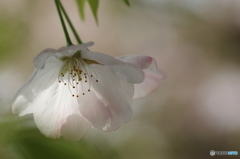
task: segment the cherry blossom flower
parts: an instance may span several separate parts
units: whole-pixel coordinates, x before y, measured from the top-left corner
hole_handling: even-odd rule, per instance
[[[88,43],[65,47],[58,50],[50,49],[45,50],[35,57],[34,61],[35,69],[29,80],[17,93],[13,100],[12,107],[13,113],[23,116],[29,114],[33,114],[34,120],[41,133],[50,138],[58,138],[62,136],[67,139],[72,140],[78,140],[92,127],[105,131],[112,131],[118,129],[122,123],[128,122],[132,116],[132,112],[131,105],[133,97],[138,98],[144,97],[156,90],[159,84],[159,80],[164,77],[157,70],[157,66],[155,61],[152,57],[146,56],[125,56],[116,58],[100,53],[89,51],[88,47],[93,45],[93,41]]]

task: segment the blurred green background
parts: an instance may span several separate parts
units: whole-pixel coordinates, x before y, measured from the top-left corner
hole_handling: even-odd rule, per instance
[[[75,142],[69,142],[62,139],[54,140],[46,138],[38,131],[33,122],[31,115],[23,118],[11,115],[10,108],[12,98],[17,91],[27,80],[34,68],[32,60],[39,52],[46,48],[58,48],[65,45],[65,40],[53,1],[9,0],[0,0],[0,146],[0,159],[146,159],[199,159],[212,158],[209,154],[210,150],[221,151],[240,151],[240,24],[240,0],[130,0],[131,4],[130,8],[120,1],[101,0],[99,14],[100,27],[97,27],[89,7],[86,8],[86,18],[84,22],[80,21],[78,10],[74,1],[63,1],[65,6],[84,42],[92,41],[96,43],[91,50],[105,53],[114,56],[121,56],[129,54],[148,55],[156,58],[160,70],[168,74],[168,79],[161,81],[160,89],[147,98],[134,101],[133,105],[134,113],[133,119],[116,131],[105,133],[92,128],[82,140]],[[217,158],[239,158],[239,156],[217,156]]]

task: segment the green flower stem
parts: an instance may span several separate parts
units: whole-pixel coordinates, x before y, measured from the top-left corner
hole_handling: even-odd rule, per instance
[[[73,45],[73,43],[72,43],[66,27],[63,17],[61,11],[61,4],[59,0],[55,0],[55,4],[59,15],[60,19],[62,25],[66,40],[68,46]]]
[[[76,39],[79,44],[82,44],[82,42],[78,34],[71,21],[67,13],[60,0],[58,1],[59,3],[59,5],[68,23]]]

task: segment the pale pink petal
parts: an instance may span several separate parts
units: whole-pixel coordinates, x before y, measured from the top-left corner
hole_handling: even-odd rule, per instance
[[[158,68],[156,60],[153,58],[152,61],[151,65],[148,67],[148,69],[154,72],[159,73],[162,77],[162,79],[166,78],[166,74],[162,72],[159,71]]]
[[[86,93],[83,97],[83,95],[78,98],[80,100],[78,100],[80,104],[80,111],[85,118],[90,121],[95,128],[105,131],[110,131],[115,130],[119,128],[121,124],[120,120],[117,115],[114,114],[110,106],[105,106],[103,102],[97,98],[93,91],[88,93]]]
[[[129,56],[125,56],[117,57],[117,59],[118,59],[125,62],[133,64],[141,68],[141,69],[145,69],[149,67],[152,63],[153,62],[153,58],[149,56],[141,55],[127,55]]]
[[[132,103],[134,92],[134,85],[127,82],[127,81],[120,79],[121,87],[121,88],[124,93],[123,93],[129,104],[131,105]]]
[[[133,94],[133,84],[128,83],[120,80],[116,75],[116,74],[109,69],[101,65],[92,64],[89,67],[90,70],[94,70],[94,74],[95,78],[90,79],[91,87],[91,91],[86,93],[84,96],[80,96],[79,103],[83,103],[80,106],[80,110],[83,116],[91,122],[93,126],[97,128],[105,131],[109,131],[114,130],[120,127],[120,122],[128,122],[131,118],[132,114],[132,110],[130,104]],[[94,82],[97,78],[98,82]]]
[[[143,81],[144,77],[144,75],[142,71],[139,67],[129,63],[127,63],[117,59],[105,54],[94,52],[86,51],[81,53],[81,55],[83,59],[93,60],[108,67],[112,70],[121,78],[129,82],[130,83],[140,83]]]
[[[160,83],[159,83],[161,79],[163,79],[166,77],[164,73],[158,71],[157,64],[155,59],[149,56],[135,55],[128,55],[130,56],[125,56],[119,57],[117,58],[125,62],[133,64],[139,67],[143,70],[145,77],[144,81],[142,83],[138,84],[134,84],[134,90],[135,88],[134,95],[134,99],[143,98],[147,96],[153,92],[158,88]]]
[[[66,122],[62,125],[61,129],[61,133],[64,138],[68,140],[76,141],[81,139],[88,131],[90,127],[89,121],[88,123],[84,118],[78,115],[74,114],[67,117]]]
[[[129,86],[122,87],[122,82],[111,70],[106,68],[106,67],[98,65],[92,65],[91,67],[94,69],[97,74],[97,78],[99,79],[99,83],[94,83],[92,87],[94,90],[94,92],[97,96],[100,99],[104,102],[106,106],[110,107],[116,115],[120,118],[122,122],[127,122],[131,119],[132,115],[132,111],[127,95],[130,99],[134,93],[130,92],[134,89],[132,89],[132,84],[125,82],[124,84]]]
[[[161,73],[157,73],[149,70],[144,70],[145,78],[143,82],[139,84],[134,84],[134,94],[133,98],[136,99],[143,98],[154,92],[154,91],[158,89],[160,82],[161,79],[163,79],[163,75]]]

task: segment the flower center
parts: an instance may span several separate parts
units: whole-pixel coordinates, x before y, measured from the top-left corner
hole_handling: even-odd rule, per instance
[[[70,94],[71,92],[72,97],[79,97],[80,93],[81,95],[85,95],[86,93],[91,91],[90,89],[92,82],[99,82],[99,81],[96,74],[93,69],[92,70],[90,64],[99,64],[98,62],[90,60],[85,59],[81,59],[76,52],[72,57],[66,57],[62,60],[65,62],[63,66],[61,68],[59,73],[58,78],[59,83],[69,88]]]

